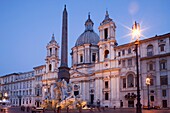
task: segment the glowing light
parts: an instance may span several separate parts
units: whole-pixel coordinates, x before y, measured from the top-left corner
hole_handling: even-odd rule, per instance
[[[146,79],[146,84],[149,85],[150,85],[150,78],[148,76]]]
[[[138,41],[141,35],[140,31],[140,27],[139,23],[136,23],[136,20],[134,24],[132,27],[132,38],[135,38],[135,36]]]
[[[137,27],[137,29],[133,29],[133,27],[131,28],[126,25],[125,25],[121,23],[118,23],[129,31],[129,33],[124,35],[124,36],[121,37],[123,38],[127,38],[131,37],[130,40],[131,38],[130,42],[133,42],[137,40],[137,37],[139,40],[139,36],[141,38],[148,38],[142,34],[144,31],[149,29],[150,27],[147,26],[146,28],[146,25],[142,27],[142,30],[140,26]],[[142,25],[143,22],[141,20],[140,24],[141,23],[140,25]]]
[[[4,98],[1,100],[4,102],[7,100]]]
[[[44,92],[47,92],[47,90],[48,89],[44,88]]]
[[[6,93],[3,95],[6,97],[9,95]]]

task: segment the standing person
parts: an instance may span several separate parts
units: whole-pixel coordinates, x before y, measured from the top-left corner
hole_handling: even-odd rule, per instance
[[[101,112],[100,107],[100,100],[98,98],[97,103],[97,108],[99,112]]]

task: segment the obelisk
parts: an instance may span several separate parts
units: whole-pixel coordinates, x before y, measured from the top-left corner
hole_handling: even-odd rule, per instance
[[[59,68],[58,77],[59,81],[60,80],[64,79],[68,84],[70,77],[70,75],[68,65],[68,27],[67,20],[68,22],[67,18],[67,14],[66,5],[65,5],[63,13],[62,26],[62,38],[61,53],[61,64]]]

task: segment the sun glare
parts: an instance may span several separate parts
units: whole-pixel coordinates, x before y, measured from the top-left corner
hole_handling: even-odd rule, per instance
[[[143,38],[141,37],[145,38],[147,37],[143,35],[142,32],[146,30],[147,29],[149,28],[145,28],[141,29],[141,26],[140,28],[139,23],[134,22],[136,23],[131,27],[133,28],[131,28],[127,26],[122,24],[123,27],[129,30],[129,33],[124,35],[123,37],[129,37],[127,38],[131,37],[131,41],[129,42],[132,42],[138,40],[140,39],[138,38]]]

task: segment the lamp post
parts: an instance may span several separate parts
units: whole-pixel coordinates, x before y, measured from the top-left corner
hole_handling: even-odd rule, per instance
[[[146,82],[148,93],[148,111],[150,108],[150,104],[149,95],[149,91],[150,79],[149,77],[146,78]]]
[[[140,27],[139,23],[136,23],[136,20],[134,24],[132,27],[132,37],[135,38],[136,38],[135,45],[136,59],[136,66],[137,80],[137,100],[136,109],[136,113],[142,113],[141,106],[140,97],[140,93],[139,78],[139,70],[138,55],[138,47],[140,35]]]

